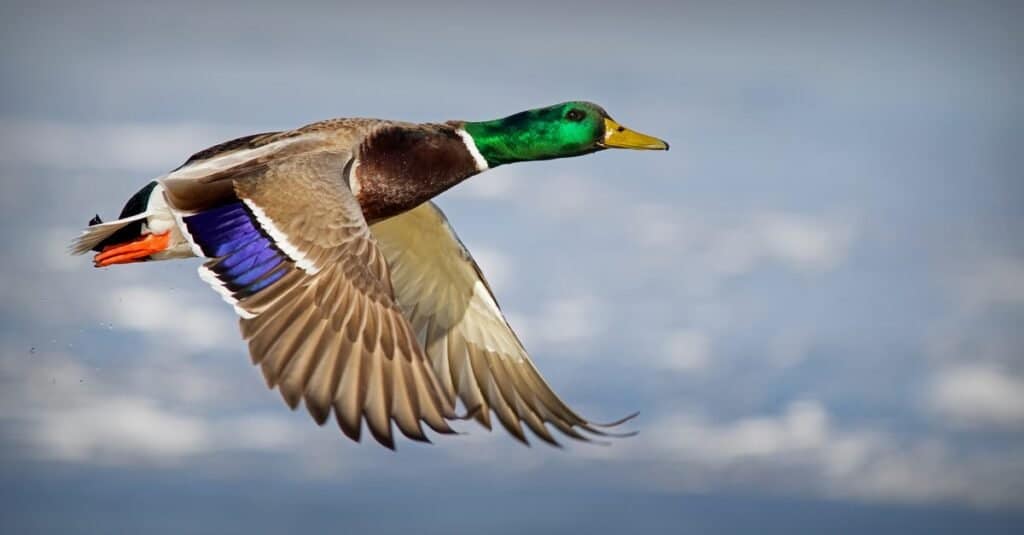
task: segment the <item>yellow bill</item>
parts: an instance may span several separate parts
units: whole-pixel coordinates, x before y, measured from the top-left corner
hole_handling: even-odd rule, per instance
[[[614,148],[622,148],[640,150],[669,150],[669,144],[663,140],[626,128],[610,118],[605,118],[605,136],[601,145],[605,147]]]

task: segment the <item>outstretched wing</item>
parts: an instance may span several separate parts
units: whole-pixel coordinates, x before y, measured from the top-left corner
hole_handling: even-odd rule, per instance
[[[332,411],[344,434],[359,441],[362,420],[379,443],[394,448],[391,421],[409,438],[426,441],[421,421],[441,433],[452,433],[445,419],[456,417],[409,325],[394,300],[387,267],[345,179],[351,154],[323,149],[320,144],[289,140],[287,146],[248,158],[238,157],[229,165],[204,164],[210,172],[185,167],[163,179],[169,205],[173,207],[188,238],[200,254],[213,259],[201,266],[199,274],[235,306],[254,363],[259,364],[269,386],[278,390],[293,409],[302,399],[313,418],[322,426]]]
[[[596,428],[620,423],[630,418],[608,424],[593,424],[575,413],[556,395],[537,370],[501,312],[491,291],[478,267],[438,207],[430,201],[398,216],[373,224],[371,230],[389,265],[396,297],[430,358],[437,376],[453,404],[457,396],[485,427],[490,428],[490,411],[494,412],[501,424],[520,441],[527,442],[521,423],[525,423],[541,440],[558,445],[545,424],[550,424],[570,437],[587,441],[580,429],[603,436],[609,434]]]

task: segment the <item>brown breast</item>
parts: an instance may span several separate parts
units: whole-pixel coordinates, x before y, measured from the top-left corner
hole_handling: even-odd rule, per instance
[[[478,172],[475,162],[456,132],[456,126],[447,124],[428,124],[424,125],[393,125],[384,127],[371,134],[360,146],[356,153],[357,159],[352,171],[354,175],[353,185],[357,184],[357,198],[367,221],[372,222],[393,216],[419,205]]]

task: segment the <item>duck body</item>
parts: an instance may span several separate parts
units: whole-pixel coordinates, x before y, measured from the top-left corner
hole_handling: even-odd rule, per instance
[[[455,404],[461,401],[468,414],[490,429],[492,412],[512,435],[525,442],[522,423],[545,442],[556,444],[548,425],[577,440],[608,433],[570,410],[546,384],[504,318],[486,280],[432,198],[473,175],[508,162],[580,155],[611,147],[668,149],[662,141],[622,128],[594,104],[575,102],[525,112],[497,121],[417,124],[375,119],[331,119],[288,131],[256,134],[227,141],[194,154],[182,166],[152,181],[129,199],[117,220],[103,223],[97,215],[70,249],[76,255],[95,249],[95,266],[199,256],[206,259],[199,274],[235,308],[254,363],[259,364],[269,387],[277,388],[292,409],[302,401],[319,425],[333,413],[343,433],[358,441],[364,423],[378,442],[393,449],[392,422],[410,439],[427,440],[421,423],[440,433],[452,433],[447,421],[456,419]]]
[[[442,124],[416,124],[374,119],[353,118],[321,121],[291,131],[256,134],[227,141],[194,154],[179,168],[149,183],[129,199],[118,220],[130,222],[89,248],[97,251],[132,239],[170,231],[168,247],[147,257],[123,260],[161,260],[193,256],[192,248],[175,223],[175,219],[164,197],[170,183],[172,199],[183,209],[193,211],[222,203],[233,194],[222,189],[204,187],[207,180],[216,181],[216,173],[231,169],[236,173],[241,162],[251,165],[262,165],[261,159],[275,158],[302,153],[324,152],[350,155],[345,168],[335,169],[336,174],[344,178],[362,210],[367,222],[375,222],[409,210],[488,167],[458,122]],[[92,224],[102,223],[97,215]]]

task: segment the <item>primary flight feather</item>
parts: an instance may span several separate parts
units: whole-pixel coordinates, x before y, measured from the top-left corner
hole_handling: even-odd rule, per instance
[[[394,448],[393,426],[410,439],[428,441],[423,424],[439,433],[450,433],[458,400],[471,416],[489,429],[492,415],[517,439],[527,442],[523,425],[544,442],[558,444],[548,425],[573,439],[588,440],[586,433],[606,436],[608,424],[591,423],[569,408],[543,379],[505,319],[484,276],[432,198],[469,177],[502,164],[576,156],[611,148],[668,150],[668,143],[618,125],[600,106],[585,102],[568,102],[491,121],[419,124],[373,119],[331,119],[288,131],[249,135],[195,153],[181,167],[152,181],[130,199],[117,220],[103,223],[97,215],[70,248],[75,255],[95,250],[95,266],[199,256],[207,259],[198,272],[235,309],[254,364],[259,365],[269,387],[277,388],[290,408],[302,402],[319,425],[333,414],[342,432],[359,441],[363,424],[381,445]]]

